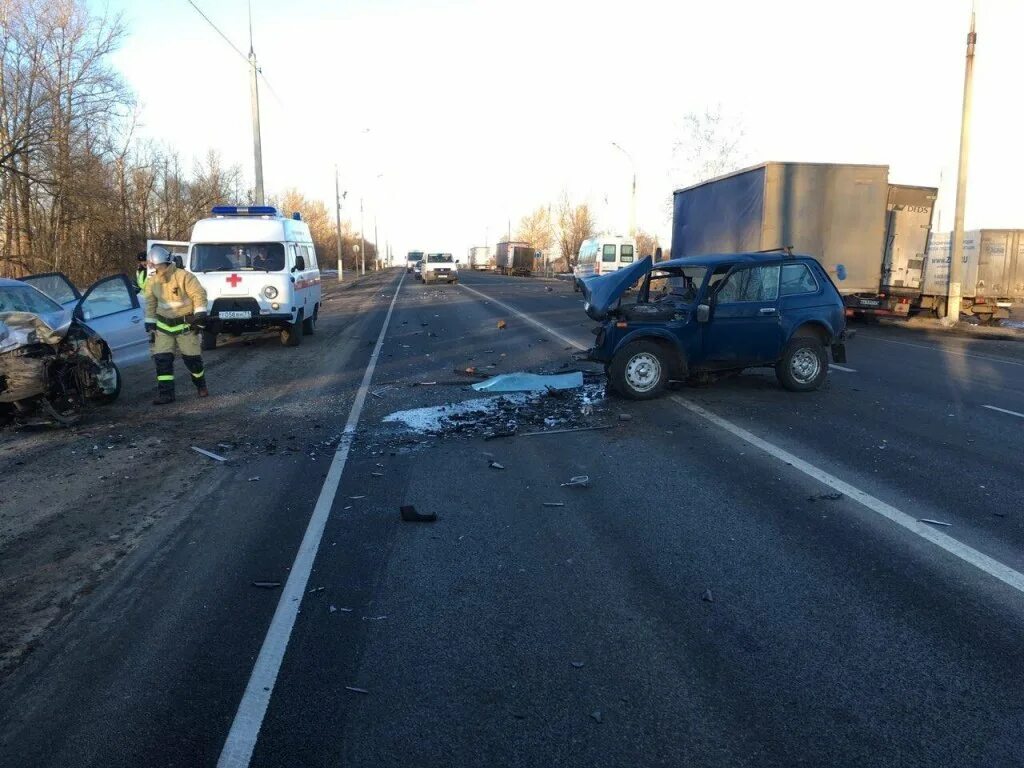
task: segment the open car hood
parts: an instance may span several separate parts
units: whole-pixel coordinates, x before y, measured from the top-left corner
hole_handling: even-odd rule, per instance
[[[46,321],[39,315],[26,312],[8,312],[0,313],[0,352],[6,352],[20,347],[38,343],[51,345],[59,343],[66,335],[73,320],[70,312],[65,312],[48,314]],[[56,327],[48,324],[47,320],[55,323]]]
[[[652,260],[650,256],[645,257],[629,266],[605,275],[585,277],[581,281],[581,289],[585,298],[584,311],[594,320],[601,321],[606,319],[614,306],[628,288],[643,278],[652,268]]]

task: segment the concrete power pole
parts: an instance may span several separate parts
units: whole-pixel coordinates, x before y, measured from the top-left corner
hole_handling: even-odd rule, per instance
[[[629,233],[631,238],[635,238],[636,234],[636,206],[637,200],[636,196],[637,188],[637,178],[635,162],[630,154],[622,147],[615,142],[611,142],[612,146],[616,148],[624,154],[630,162],[632,167],[632,179],[629,226]]]
[[[257,80],[259,71],[252,41],[252,16],[250,3],[249,16],[250,50],[248,55],[250,66],[251,81],[250,83],[254,149],[255,181],[255,205],[265,205],[261,141],[260,116],[258,86]]]
[[[365,238],[363,197],[360,197],[360,225],[361,247],[361,275],[365,276],[366,256],[366,251]]]
[[[341,188],[338,184],[338,166],[334,166],[334,188],[335,210],[336,219],[338,226],[338,283],[345,281],[345,264],[341,258]]]
[[[380,257],[378,236],[377,227],[377,219],[375,213],[374,218],[374,234],[375,256],[374,260],[375,266],[375,270],[379,270],[380,266]]]
[[[975,12],[972,6],[970,28],[967,38],[959,159],[951,250],[945,324],[950,325],[958,322],[961,309],[964,223],[968,170],[969,138],[973,83],[973,66],[977,36],[975,30]]]

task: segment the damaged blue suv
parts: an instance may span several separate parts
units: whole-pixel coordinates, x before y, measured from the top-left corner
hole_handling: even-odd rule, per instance
[[[843,300],[828,275],[815,258],[778,252],[702,256],[652,263],[650,257],[608,275],[585,278],[582,282],[586,314],[602,324],[595,330],[597,339],[587,358],[604,364],[613,390],[630,400],[655,398],[671,380],[700,381],[752,367],[773,367],[782,386],[793,391],[816,391],[827,379],[829,348],[834,362],[845,363],[846,321]],[[623,303],[623,294],[639,282],[635,303]]]

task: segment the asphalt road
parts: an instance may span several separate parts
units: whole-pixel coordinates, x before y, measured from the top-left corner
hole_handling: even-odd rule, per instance
[[[0,684],[0,766],[215,766],[230,732],[253,735],[252,766],[821,766],[1017,766],[1024,764],[1023,593],[1024,478],[1024,348],[1012,342],[978,341],[876,327],[859,328],[846,364],[819,393],[783,392],[770,372],[756,372],[647,403],[544,401],[524,408],[572,414],[571,425],[610,429],[485,440],[470,428],[438,436],[407,429],[388,415],[479,398],[453,370],[557,372],[579,368],[571,354],[593,338],[578,297],[565,282],[466,274],[462,286],[400,285],[378,355],[375,345],[402,275],[393,272],[371,277],[338,299],[321,332],[306,343],[294,387],[278,390],[254,427],[246,411],[226,409],[216,427],[287,441],[289,431],[327,435],[330,451],[243,453],[180,484],[177,512],[151,527]],[[260,403],[266,379],[282,376],[283,350],[236,345],[216,354],[224,377],[239,366],[238,398]],[[299,602],[286,600],[305,550],[314,559]],[[324,528],[314,550],[301,543],[319,498]],[[397,509],[409,504],[440,517],[436,523],[402,523]],[[338,435],[346,461],[334,496],[330,463]],[[272,658],[274,641],[283,652],[269,677],[249,678]],[[352,403],[363,402],[357,427],[344,437]],[[281,645],[281,616],[298,611]],[[569,478],[586,474],[589,487],[562,487]],[[368,390],[359,389],[370,361],[376,364]],[[285,582],[279,589],[253,587],[258,580]]]

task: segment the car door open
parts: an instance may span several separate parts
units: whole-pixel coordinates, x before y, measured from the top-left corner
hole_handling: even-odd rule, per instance
[[[108,343],[115,362],[121,367],[148,357],[148,338],[143,321],[143,313],[136,290],[125,275],[115,275],[103,279],[92,285],[85,293],[75,309],[75,316],[88,325]]]

